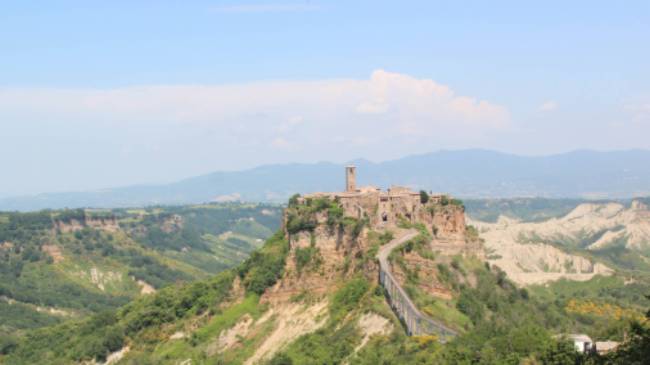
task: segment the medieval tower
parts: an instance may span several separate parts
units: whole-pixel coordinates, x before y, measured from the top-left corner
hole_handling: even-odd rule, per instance
[[[353,165],[349,165],[347,166],[346,167],[346,192],[355,192],[356,190],[356,167]]]

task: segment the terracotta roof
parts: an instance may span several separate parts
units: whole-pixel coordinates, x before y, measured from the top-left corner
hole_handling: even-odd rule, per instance
[[[599,341],[595,343],[595,344],[597,351],[610,351],[615,349],[619,346],[619,342],[613,341]]]

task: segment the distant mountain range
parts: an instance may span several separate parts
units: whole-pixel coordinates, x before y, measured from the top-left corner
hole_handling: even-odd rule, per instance
[[[463,198],[549,197],[554,198],[626,198],[650,195],[650,150],[636,150],[601,152],[584,150],[539,157],[521,156],[486,150],[441,151],[377,163],[364,160],[350,161],[357,166],[358,185],[369,184],[384,188],[393,184],[451,194]],[[294,193],[343,190],[344,184],[344,164],[320,162],[312,164],[289,164],[267,165],[247,170],[231,172],[217,172],[163,185],[130,186],[98,191],[59,193],[48,193],[30,196],[0,198],[0,210],[31,210],[82,207],[117,207],[179,204],[234,200],[250,201],[283,202]]]

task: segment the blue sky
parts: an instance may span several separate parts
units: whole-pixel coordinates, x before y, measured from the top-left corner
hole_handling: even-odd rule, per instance
[[[585,1],[506,2],[278,1],[35,1],[3,3],[0,18],[0,158],[5,172],[0,180],[0,195],[103,188],[134,183],[164,182],[221,169],[239,169],[269,163],[328,160],[341,161],[362,157],[376,161],[440,149],[487,148],[527,155],[547,154],[585,148],[602,150],[650,147],[650,4],[646,1],[607,2]]]

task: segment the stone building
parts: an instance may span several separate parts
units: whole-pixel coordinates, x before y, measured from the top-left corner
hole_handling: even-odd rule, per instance
[[[306,200],[327,197],[338,201],[345,210],[345,215],[360,218],[367,218],[371,226],[382,228],[396,226],[400,220],[406,220],[412,223],[421,222],[428,226],[436,226],[441,228],[441,233],[456,234],[463,234],[465,229],[464,210],[460,207],[454,207],[459,209],[451,209],[458,215],[449,220],[449,214],[434,214],[436,210],[440,213],[444,210],[450,210],[440,205],[450,201],[447,197],[441,194],[428,194],[428,200],[423,202],[419,193],[406,187],[398,186],[392,186],[385,191],[373,186],[356,187],[356,166],[348,165],[345,169],[346,173],[345,180],[345,191],[339,192],[321,192],[308,194],[299,199],[302,203]]]

